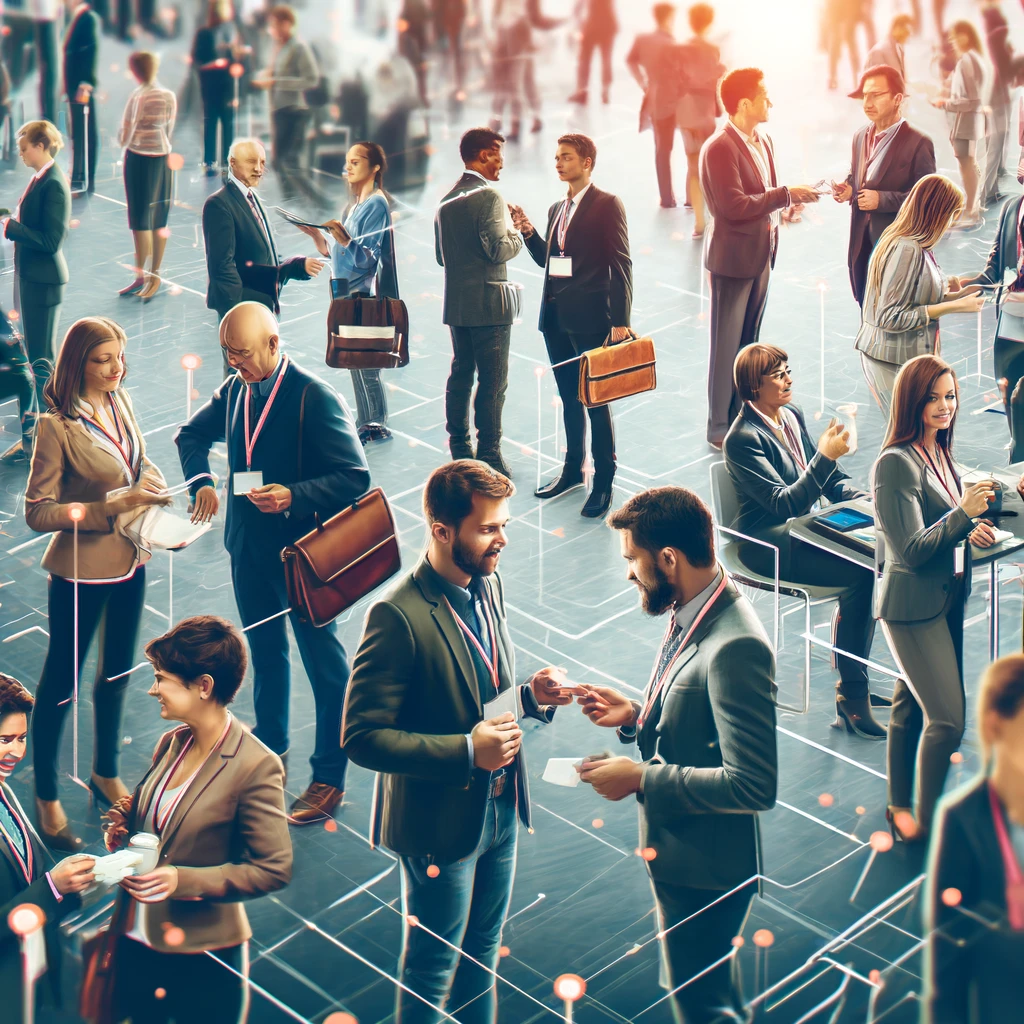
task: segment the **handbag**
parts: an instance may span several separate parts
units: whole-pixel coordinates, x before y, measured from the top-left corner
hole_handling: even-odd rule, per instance
[[[585,407],[590,408],[656,388],[656,367],[654,343],[650,337],[639,338],[630,330],[630,339],[612,343],[609,336],[602,346],[584,352],[580,358],[579,399]]]
[[[387,369],[407,366],[409,359],[409,321],[407,308],[403,300],[355,295],[333,299],[329,308],[326,361],[329,367],[344,369]]]
[[[91,1024],[111,1024],[113,1018],[117,935],[112,926],[100,930],[82,943],[82,957],[83,969],[79,1000],[79,1016]]]

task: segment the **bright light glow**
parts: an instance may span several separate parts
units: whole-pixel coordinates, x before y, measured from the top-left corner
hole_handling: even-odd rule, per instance
[[[187,370],[197,370],[202,364],[202,358],[196,354],[189,353],[181,356],[181,366]]]
[[[26,937],[45,925],[46,917],[41,908],[34,904],[26,903],[16,906],[8,915],[7,922],[11,931],[18,936]]]
[[[572,974],[563,974],[556,978],[554,985],[554,992],[557,998],[567,1002],[574,1002],[583,996],[586,990],[586,983],[582,977]]]

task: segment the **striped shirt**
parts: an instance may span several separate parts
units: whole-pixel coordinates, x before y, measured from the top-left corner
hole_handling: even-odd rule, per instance
[[[125,109],[118,144],[137,154],[151,156],[168,155],[171,151],[171,142],[176,116],[176,98],[174,93],[154,82],[138,87],[130,96]]]

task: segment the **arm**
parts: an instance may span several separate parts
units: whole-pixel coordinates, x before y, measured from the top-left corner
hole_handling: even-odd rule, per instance
[[[369,770],[412,776],[421,779],[465,788],[469,786],[472,768],[466,736],[460,733],[441,735],[418,733],[397,727],[408,687],[417,685],[419,672],[416,655],[416,643],[409,622],[395,605],[380,601],[370,608],[346,693],[341,742],[351,761]]]
[[[525,245],[534,261],[539,267],[544,268],[546,264],[547,254],[547,241],[545,237],[540,235],[539,231],[535,228],[528,236],[524,236]],[[549,233],[551,229],[549,212]]]
[[[138,99],[137,94],[133,93],[126,104],[123,114],[122,121],[118,134],[118,147],[125,147],[130,141],[134,132],[138,106]]]
[[[357,270],[364,273],[379,266],[381,250],[385,232],[390,230],[391,220],[386,201],[382,199],[373,201],[373,207],[368,212],[359,237],[351,238],[347,246],[342,246],[331,235],[326,238],[332,259],[337,260],[336,265],[343,270]]]
[[[275,77],[275,85],[295,90],[313,89],[319,83],[319,71],[316,60],[310,47],[306,42],[297,39],[294,58],[289,62],[294,69],[295,73],[289,76]]]
[[[774,692],[774,660],[768,645],[758,637],[746,635],[725,643],[715,654],[708,669],[708,690],[723,762],[720,768],[699,768],[646,761],[641,788],[647,815],[662,821],[671,821],[683,814],[753,813],[774,807],[777,787],[777,757]]]
[[[97,70],[99,43],[99,31],[100,19],[98,14],[94,11],[90,11],[79,20],[83,25],[83,31],[85,35],[85,40],[82,49],[88,51],[89,56],[85,74],[81,81],[89,84],[94,90],[98,83]]]
[[[502,264],[514,258],[520,251],[524,244],[521,236],[509,229],[506,223],[502,197],[492,189],[483,189],[478,193],[477,218],[477,227],[479,239],[486,257],[491,263]]]
[[[177,102],[175,94],[168,90],[166,96],[167,102],[169,106],[165,131],[168,143],[170,145],[176,123],[177,107]]]
[[[20,890],[5,904],[0,905],[0,944],[11,944],[11,948],[16,954],[18,940],[8,924],[8,917],[11,911],[25,903],[32,904],[40,908],[44,913],[47,921],[59,921],[81,905],[78,897],[68,894],[58,900],[46,873],[25,888]]]
[[[206,403],[194,413],[190,419],[176,431],[173,440],[177,448],[184,478],[189,480],[197,476],[201,477],[188,487],[193,498],[200,488],[215,485],[215,478],[210,468],[209,453],[213,443],[226,441],[225,433],[228,405],[231,395],[233,375],[221,384]]]
[[[284,260],[278,267],[278,279],[280,286],[289,280],[309,280],[310,276],[305,269],[306,256],[295,256]]]
[[[612,326],[621,327],[628,327],[630,323],[632,292],[632,267],[626,218],[624,207],[619,197],[613,197],[612,211],[607,228],[607,237],[610,278],[610,313]]]
[[[739,167],[740,155],[736,152],[731,140],[726,141],[723,136],[714,148],[705,148],[701,160],[701,182],[705,192],[710,191],[715,198],[715,207],[728,222],[741,223],[758,220],[777,210],[786,209],[791,203],[788,187],[781,186],[749,194],[743,188]],[[708,166],[712,159],[715,163],[714,167]]]
[[[954,113],[975,111],[979,108],[980,100],[979,83],[975,80],[973,64],[965,55],[958,62],[951,79],[950,92],[943,105],[946,110]]]
[[[936,173],[936,163],[933,143],[930,138],[926,137],[917,145],[911,165],[910,174],[908,179],[911,183],[909,188],[904,191],[879,191],[877,212],[896,213],[900,208],[907,197],[913,185],[923,177]]]
[[[640,60],[639,49],[639,36],[634,42],[626,58],[626,64],[631,73],[642,91],[646,92],[648,88],[648,78],[645,72],[643,65]]]
[[[202,217],[203,230],[209,276],[227,296],[232,306],[242,300],[243,284],[235,262],[235,231],[233,219],[221,203],[208,200],[204,205]],[[229,183],[226,187],[235,187]]]
[[[442,267],[444,266],[443,252],[441,244],[440,225],[440,221],[439,214],[435,214],[434,221],[435,260],[438,265]]]
[[[890,251],[882,268],[879,294],[875,307],[878,328],[888,332],[900,333],[925,326],[930,321],[929,307],[918,303],[917,298],[918,283],[925,272],[925,255],[923,250],[913,245],[899,244]],[[879,257],[877,248],[871,260]]]
[[[1000,218],[999,226],[994,238],[987,260],[985,268],[978,274],[973,277],[962,277],[960,282],[964,285],[975,283],[982,283],[991,285],[1002,282],[1005,272],[1006,263],[1002,252],[1002,241],[1007,223],[1007,218],[1011,216],[1015,217],[1019,208],[1015,202],[1008,202],[1004,205]]]
[[[48,254],[53,255],[60,251],[69,231],[70,215],[70,205],[68,193],[57,182],[47,181],[43,186],[46,190],[41,206],[42,212],[41,227],[31,229],[12,217],[7,221],[6,236],[17,244]]]

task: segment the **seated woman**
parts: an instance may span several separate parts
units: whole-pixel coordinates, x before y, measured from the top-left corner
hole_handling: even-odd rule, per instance
[[[931,842],[924,902],[924,934],[928,936],[925,957],[925,991],[920,1019],[922,1023],[979,1024],[1016,1019],[1020,1016],[1020,966],[1024,961],[1024,892],[1021,881],[1024,858],[1024,656],[1017,654],[998,659],[987,667],[981,679],[977,716],[983,757],[983,770],[973,781],[940,801]]]
[[[48,969],[36,991],[37,1000],[44,1004],[61,1005],[61,956],[59,925],[62,919],[81,905],[77,895],[93,883],[94,857],[72,854],[47,871],[47,854],[7,781],[26,753],[29,715],[34,705],[33,698],[21,683],[0,672],[0,990],[3,994],[4,1020],[20,1019],[23,994],[23,974],[18,936],[10,928],[7,915],[20,904],[33,904],[45,914],[44,932]]]
[[[866,491],[853,487],[836,462],[849,451],[849,434],[840,422],[828,426],[815,446],[808,434],[802,414],[792,405],[792,379],[786,352],[772,345],[754,344],[742,348],[734,363],[734,379],[743,407],[726,436],[723,449],[726,466],[739,495],[739,513],[731,528],[778,546],[780,579],[797,584],[844,586],[831,639],[833,647],[864,659],[870,658],[875,623],[872,612],[874,572],[807,544],[790,542],[788,520],[807,514],[822,496],[833,502],[870,498]],[[868,739],[884,739],[886,732],[872,717],[866,664],[840,654],[835,660],[840,674],[834,726]],[[741,557],[755,572],[773,577],[775,570],[773,553],[758,544],[745,543]]]
[[[113,1019],[158,1024],[195,1018],[196,993],[202,993],[203,1018],[225,1024],[246,1020],[248,1011],[248,941],[252,933],[241,902],[281,889],[290,882],[293,857],[283,799],[283,763],[227,711],[243,680],[248,658],[240,632],[228,622],[212,615],[189,617],[145,647],[156,673],[150,695],[158,699],[162,719],[185,723],[159,739],[151,768],[133,793],[108,811],[107,848],[113,850],[140,831],[160,839],[158,866],[150,873],[125,879],[111,926],[117,936]]]

